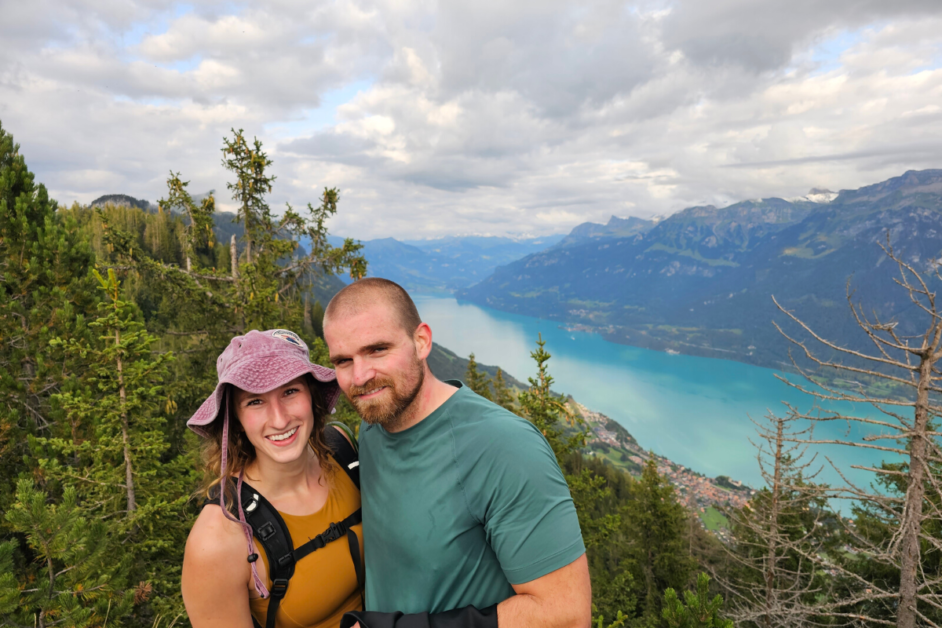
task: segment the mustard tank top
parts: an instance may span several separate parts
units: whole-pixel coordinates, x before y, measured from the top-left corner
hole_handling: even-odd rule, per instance
[[[342,537],[298,561],[285,596],[278,607],[275,628],[337,628],[345,612],[363,609],[351,552],[346,537]],[[319,511],[310,515],[298,516],[279,512],[287,527],[293,543],[298,547],[327,529],[331,522],[340,522],[361,506],[359,491],[344,471],[333,459],[328,458],[332,469],[327,501]],[[269,600],[259,598],[250,600],[251,613],[261,626],[265,626]],[[363,553],[362,523],[352,527],[359,540],[361,557]],[[268,558],[264,550],[256,549],[268,573]],[[266,586],[271,587],[271,579],[266,577]]]

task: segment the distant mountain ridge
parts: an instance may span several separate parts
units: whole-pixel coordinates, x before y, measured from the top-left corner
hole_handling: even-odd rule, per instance
[[[607,224],[603,224],[588,222],[582,223],[575,228],[555,246],[560,247],[572,246],[585,243],[589,241],[615,237],[629,237],[646,233],[658,223],[653,220],[647,220],[636,217],[622,218],[613,215]]]
[[[457,293],[457,297],[502,310],[557,320],[575,328],[596,331],[615,342],[714,357],[725,357],[766,366],[780,366],[787,361],[787,344],[770,323],[782,319],[771,300],[771,295],[834,340],[855,344],[860,338],[846,305],[845,287],[849,278],[857,300],[889,319],[911,306],[907,296],[892,282],[899,269],[888,263],[879,245],[889,231],[894,249],[922,271],[934,271],[942,254],[942,170],[912,171],[880,183],[836,194],[816,190],[810,195],[826,202],[772,198],[744,201],[721,209],[711,206],[687,208],[632,236],[600,234],[543,251],[497,269],[489,279]]]
[[[98,197],[89,204],[90,207],[99,207],[110,203],[117,206],[135,207],[147,211],[151,211],[151,204],[146,200],[137,198],[124,194],[109,194]]]
[[[507,264],[558,243],[564,236],[560,234],[547,237],[515,239],[504,237],[454,236],[430,240],[398,241],[394,237],[363,241],[363,252],[368,262],[368,275],[386,278],[398,283],[411,292],[449,292],[472,285],[487,278],[498,266]],[[332,237],[330,241],[336,244],[343,242],[341,238]]]

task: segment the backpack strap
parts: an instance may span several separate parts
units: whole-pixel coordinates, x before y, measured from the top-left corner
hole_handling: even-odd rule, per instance
[[[354,483],[358,490],[360,489],[359,466],[357,441],[347,426],[339,422],[329,422],[325,428],[324,433],[325,444],[330,448],[335,459]],[[343,435],[344,433],[349,437],[349,442]]]
[[[334,458],[359,490],[360,486],[358,451],[357,441],[350,429],[345,424],[338,422],[329,422],[324,431],[325,442],[333,453]],[[365,591],[365,575],[358,537],[352,527],[362,521],[361,510],[359,509],[340,524],[342,524],[355,518],[355,522],[346,526],[345,533],[347,537],[361,595],[361,601]],[[345,433],[349,439],[343,437]]]
[[[244,482],[241,498],[247,521],[251,526],[255,537],[266,553],[269,569],[269,578],[273,584],[268,588],[270,593],[265,628],[274,628],[278,608],[287,591],[289,581],[295,570],[294,546],[287,527],[277,510],[257,491]],[[249,557],[250,563],[258,559],[257,554]]]

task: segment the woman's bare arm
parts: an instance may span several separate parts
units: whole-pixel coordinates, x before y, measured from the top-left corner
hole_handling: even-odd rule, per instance
[[[187,540],[182,573],[182,592],[186,609],[193,628],[254,628],[249,606],[250,565],[247,561],[245,538],[238,525],[226,518],[219,507],[207,506],[200,514]],[[258,571],[263,571],[261,563]]]

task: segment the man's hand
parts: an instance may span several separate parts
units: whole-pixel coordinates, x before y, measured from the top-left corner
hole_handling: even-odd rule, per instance
[[[500,603],[497,608],[499,628],[588,628],[591,623],[591,585],[586,554],[566,566],[535,580],[519,585],[513,585],[516,595]]]

